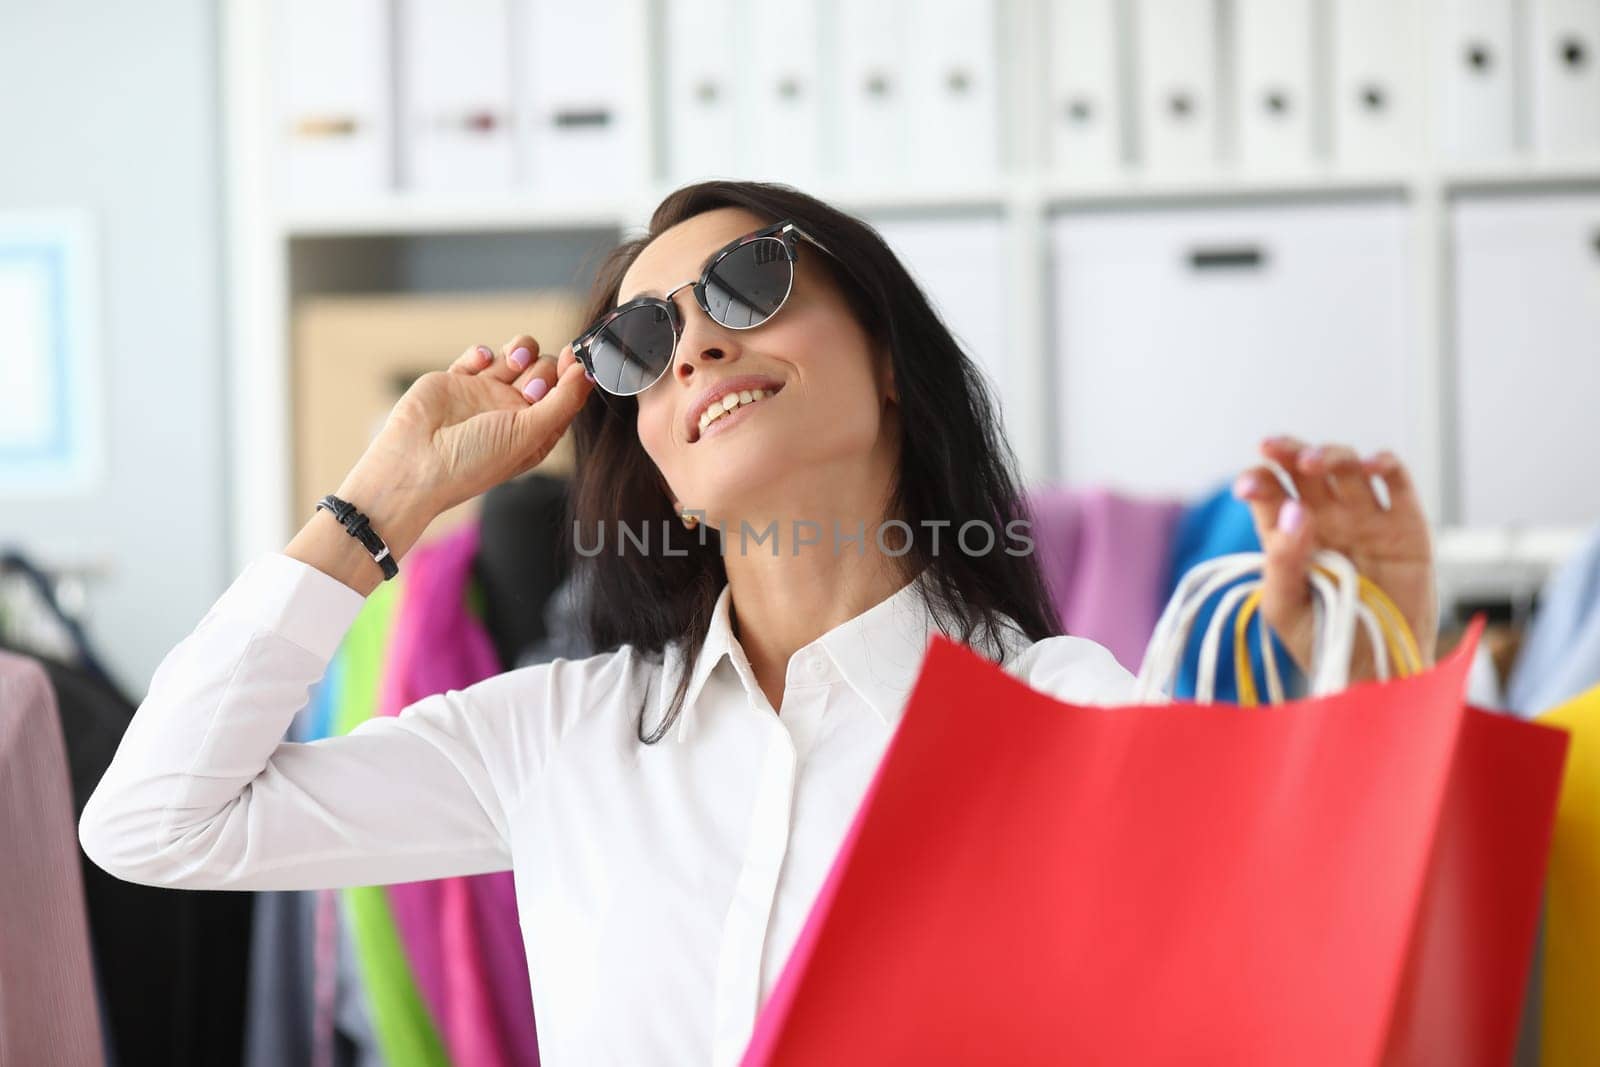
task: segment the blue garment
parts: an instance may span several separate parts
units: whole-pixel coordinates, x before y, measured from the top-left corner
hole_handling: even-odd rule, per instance
[[[1542,592],[1539,606],[1506,686],[1505,702],[1508,709],[1523,717],[1533,717],[1600,684],[1600,528],[1596,528],[1577,552],[1550,576]]]
[[[314,689],[308,710],[307,736],[302,739],[308,741],[329,737],[332,731],[332,720],[335,702],[334,697],[340,689],[345,658],[336,654],[326,669],[323,678]]]
[[[1174,536],[1169,575],[1166,587],[1169,600],[1184,574],[1202,562],[1231,553],[1261,551],[1261,547],[1248,506],[1233,496],[1229,485],[1203,498],[1180,517]],[[1210,598],[1198,613],[1172,693],[1175,698],[1192,699],[1196,690],[1200,647],[1206,630],[1226,587]],[[1237,702],[1238,694],[1230,627],[1216,675],[1215,700],[1222,702]],[[1302,691],[1301,675],[1275,634],[1271,643],[1287,693]],[[1264,659],[1260,646],[1261,619],[1258,613],[1248,629],[1250,656],[1256,675],[1258,692],[1264,692]]]

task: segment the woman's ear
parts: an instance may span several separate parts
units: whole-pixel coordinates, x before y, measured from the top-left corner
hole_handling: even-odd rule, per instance
[[[888,349],[884,349],[881,354],[880,363],[880,388],[888,401],[898,404],[898,394],[895,379],[892,355]]]

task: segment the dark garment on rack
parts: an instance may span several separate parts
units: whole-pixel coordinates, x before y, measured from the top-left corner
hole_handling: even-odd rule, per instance
[[[494,487],[485,496],[481,507],[479,545],[471,572],[484,596],[483,621],[501,665],[513,665],[524,650],[547,635],[542,614],[553,593],[567,575],[568,563],[563,540],[568,479],[534,472]]]
[[[553,661],[559,658],[577,660],[593,655],[596,650],[583,632],[586,598],[579,571],[571,571],[550,597],[543,614],[544,636],[528,645],[516,658],[513,667],[520,668]]]
[[[241,1062],[252,894],[155,888],[122,881],[99,868],[78,849],[96,968],[106,1003],[106,1022],[118,1063],[125,1067],[223,1067]],[[72,785],[74,814],[78,817],[113,756],[136,707],[99,677],[75,666],[35,655],[55,686]]]
[[[316,893],[300,891],[262,891],[255,894],[248,1010],[247,1045],[244,1061],[247,1067],[276,1067],[280,1064],[309,1064],[312,1060],[312,1032],[314,981],[312,950]]]
[[[316,1040],[316,973],[315,944],[318,891],[256,891],[252,920],[252,944],[249,964],[245,1067],[274,1067],[312,1063]],[[382,1067],[383,1061],[372,1026],[348,922],[342,912],[336,921],[339,928],[333,1040],[333,1067]],[[285,737],[289,742],[309,741],[315,700],[295,717]]]
[[[78,850],[93,956],[106,1007],[105,1022],[121,1067],[230,1067],[241,1062],[252,895],[248,893],[203,892],[142,886],[114,878]],[[74,819],[78,818],[110,762],[136,709],[132,701],[120,691],[76,619],[62,609],[45,571],[14,550],[0,551],[0,569],[27,577],[40,608],[61,625],[75,647],[71,663],[24,648],[9,649],[31,657],[43,666],[55,690],[72,785]]]

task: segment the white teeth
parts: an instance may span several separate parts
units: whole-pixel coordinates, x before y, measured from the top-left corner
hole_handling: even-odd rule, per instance
[[[712,423],[741,405],[751,403],[773,395],[776,390],[762,389],[736,391],[728,394],[719,401],[712,402],[702,414],[699,420],[699,429],[701,433]]]

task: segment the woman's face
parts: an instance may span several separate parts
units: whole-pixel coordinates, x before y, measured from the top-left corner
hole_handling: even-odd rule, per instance
[[[878,483],[893,469],[898,434],[886,417],[892,413],[892,373],[887,355],[877,353],[819,260],[825,253],[802,240],[792,293],[770,321],[750,330],[727,329],[704,314],[688,287],[674,295],[685,325],[671,369],[639,397],[637,428],[641,443],[666,480],[674,500],[684,509],[703,511],[707,521],[733,529],[741,519],[808,518],[793,508],[816,507],[823,522],[835,504],[851,504],[883,489]],[[640,253],[621,280],[619,303],[647,294],[658,296],[698,276],[707,257],[726,244],[767,224],[766,220],[739,208],[722,208],[699,214],[663,232]],[[697,402],[720,383],[747,379],[775,394],[729,411],[701,435]]]

